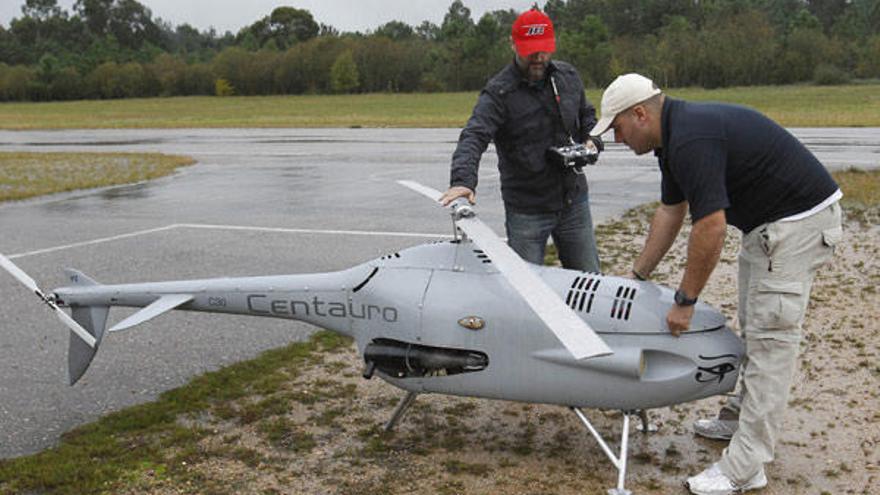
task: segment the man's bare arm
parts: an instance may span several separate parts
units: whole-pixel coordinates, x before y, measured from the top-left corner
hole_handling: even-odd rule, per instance
[[[679,288],[692,298],[699,295],[717,264],[722,250],[726,233],[726,216],[724,210],[719,210],[700,219],[693,225],[688,242],[687,264],[683,278]]]
[[[688,298],[695,298],[700,294],[719,259],[726,233],[726,218],[724,210],[720,210],[701,218],[693,225],[688,243],[688,252],[685,273],[679,287]],[[680,306],[674,303],[667,314],[667,326],[673,335],[678,336],[680,332],[688,330],[694,311],[694,306]]]
[[[633,267],[634,273],[647,279],[668,251],[680,231],[688,206],[687,201],[672,205],[661,204],[655,212],[651,223],[647,240],[643,249]]]

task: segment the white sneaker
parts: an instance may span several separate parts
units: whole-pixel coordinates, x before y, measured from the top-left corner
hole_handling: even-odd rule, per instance
[[[730,440],[738,427],[738,420],[727,420],[714,418],[712,419],[702,419],[695,421],[693,426],[695,434],[706,438],[722,440]]]
[[[741,485],[737,485],[725,475],[721,471],[717,463],[714,463],[708,468],[697,475],[687,479],[686,485],[693,494],[700,495],[726,495],[748,491],[765,487],[768,482],[763,468],[752,478]]]

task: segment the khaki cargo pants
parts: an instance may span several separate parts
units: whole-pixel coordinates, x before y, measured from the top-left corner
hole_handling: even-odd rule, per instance
[[[727,408],[739,411],[739,427],[721,456],[720,470],[736,483],[744,483],[757,474],[764,464],[774,459],[774,448],[778,439],[798,355],[804,317],[815,272],[832,258],[835,245],[842,239],[841,210],[837,202],[815,214],[800,220],[765,224],[744,235],[739,256],[738,294],[738,320],[746,343],[746,355],[742,367],[739,397],[731,401]]]

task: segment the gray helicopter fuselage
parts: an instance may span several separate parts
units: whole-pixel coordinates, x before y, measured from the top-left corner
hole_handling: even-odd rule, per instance
[[[507,282],[488,257],[474,244],[466,240],[419,245],[339,272],[313,274],[114,285],[75,285],[58,289],[54,293],[59,303],[72,307],[149,306],[165,295],[189,295],[193,297],[176,309],[295,319],[353,337],[367,367],[390,383],[406,390],[585,407],[631,410],[661,407],[728,392],[734,388],[744,350],[741,341],[725,324],[725,318],[717,310],[698,302],[690,330],[675,338],[666,328],[665,315],[673,300],[673,291],[652,283],[552,267],[531,266],[574,312],[590,325],[614,352],[610,355],[576,361]]]

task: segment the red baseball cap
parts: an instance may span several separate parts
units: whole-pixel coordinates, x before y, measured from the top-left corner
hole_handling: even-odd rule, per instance
[[[517,53],[522,57],[526,57],[535,52],[546,52],[551,53],[555,51],[555,38],[553,25],[551,19],[545,14],[539,10],[532,9],[520,15],[513,24],[511,34]]]

